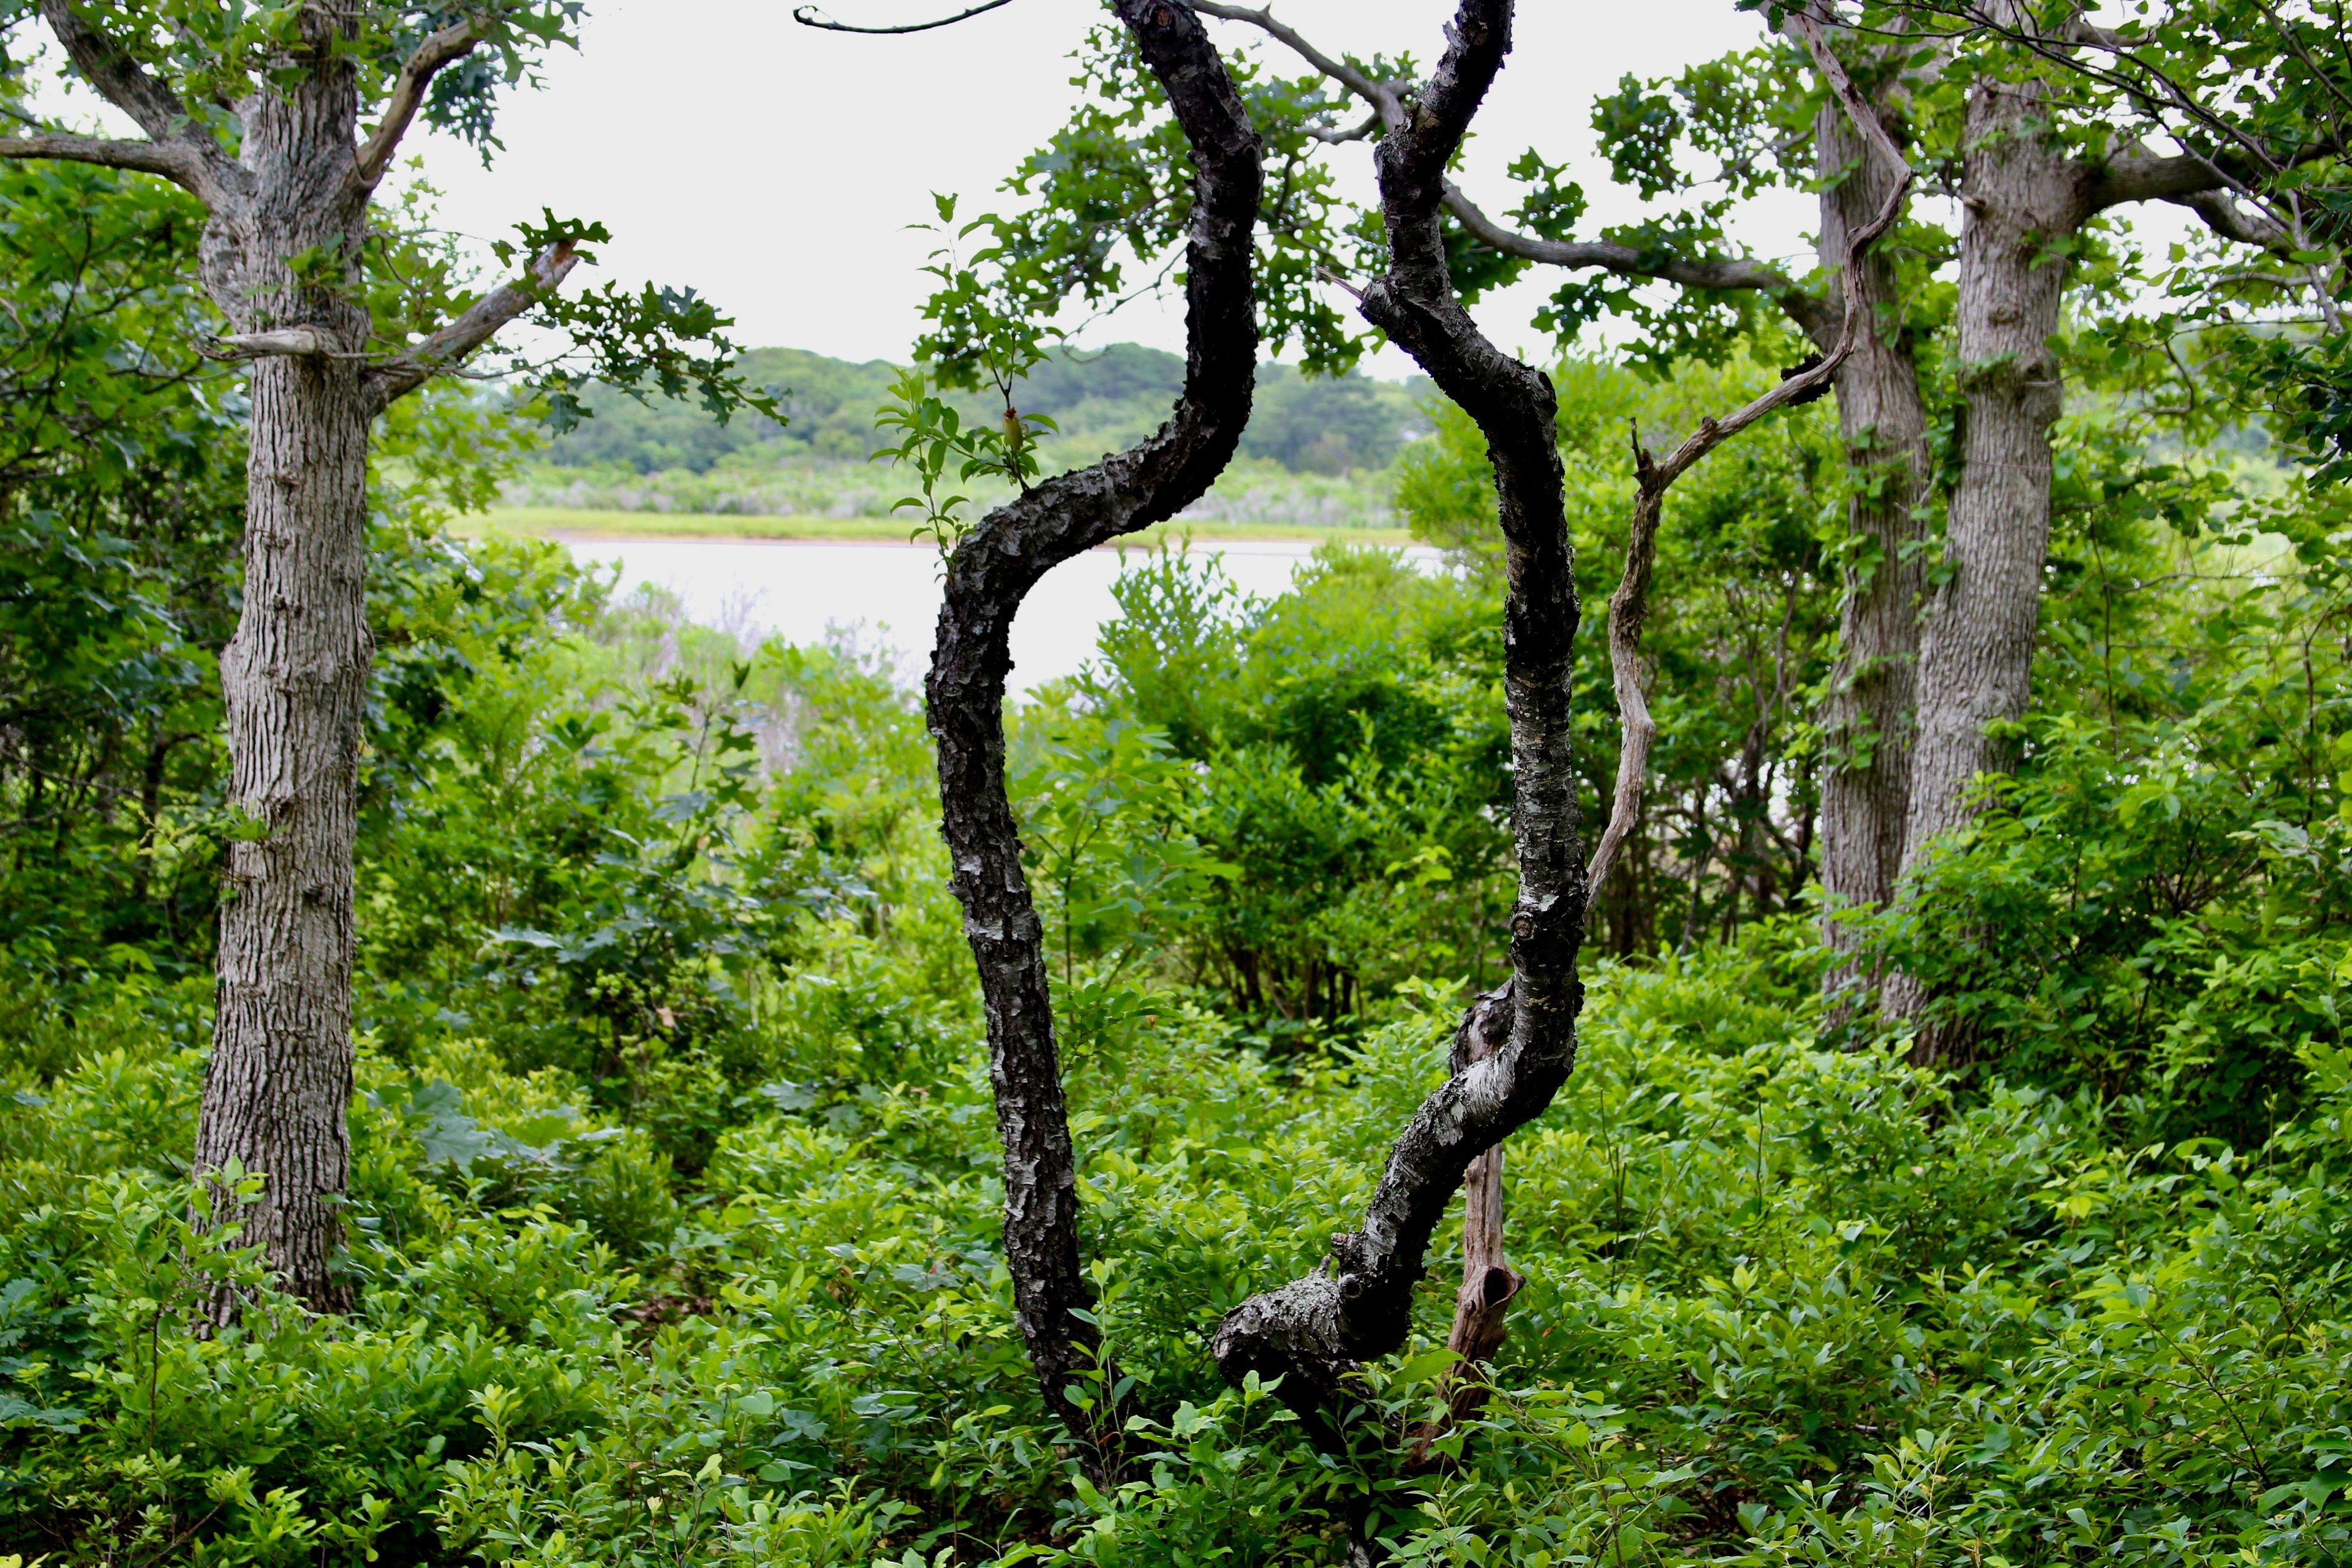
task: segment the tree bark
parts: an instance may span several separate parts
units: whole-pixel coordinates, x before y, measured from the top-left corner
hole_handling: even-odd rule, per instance
[[[1880,247],[1859,255],[1849,296],[1867,313],[1833,382],[1853,496],[1848,513],[1849,538],[1865,542],[1845,567],[1838,657],[1826,705],[1827,756],[1822,778],[1820,860],[1826,941],[1834,951],[1852,946],[1851,929],[1839,911],[1879,909],[1891,900],[1900,865],[1907,815],[1924,576],[1922,506],[1927,472],[1925,405],[1894,264]],[[1824,268],[1844,266],[1853,237],[1880,213],[1901,174],[1874,157],[1846,112],[1832,99],[1818,112],[1815,135],[1822,176],[1820,253]],[[1832,987],[1851,978],[1833,973]]]
[[[1349,1376],[1360,1363],[1402,1344],[1431,1235],[1472,1162],[1549,1106],[1571,1069],[1582,991],[1575,972],[1587,900],[1571,747],[1570,670],[1580,611],[1564,517],[1553,390],[1547,377],[1496,350],[1461,307],[1447,272],[1438,216],[1445,197],[1444,171],[1510,47],[1509,0],[1463,0],[1438,68],[1376,153],[1391,268],[1365,296],[1362,313],[1401,344],[1475,420],[1488,441],[1507,549],[1506,692],[1515,771],[1513,826],[1521,883],[1512,919],[1512,979],[1478,1004],[1466,1026],[1501,1041],[1488,1056],[1462,1062],[1397,1139],[1360,1228],[1333,1237],[1329,1258],[1310,1275],[1241,1304],[1222,1323],[1213,1350],[1228,1380],[1281,1377],[1280,1394],[1318,1444],[1337,1447]]]
[[[326,59],[326,24],[315,21],[317,55],[296,84],[239,104],[253,198],[240,212],[214,217],[205,249],[211,296],[240,332],[308,326],[331,353],[264,357],[254,362],[242,616],[220,662],[231,759],[230,804],[252,822],[257,837],[231,844],[220,932],[216,1026],[196,1137],[195,1169],[208,1176],[234,1167],[267,1179],[244,1223],[289,1290],[321,1311],[348,1308],[353,1293],[334,1269],[342,1237],[337,1208],[348,1180],[357,760],[373,644],[365,616],[366,461],[374,405],[358,354],[368,340],[369,317],[355,297],[367,203],[349,184],[360,102],[351,67]],[[302,285],[292,266],[305,252],[336,258],[352,293]]]
[[[1505,1247],[1504,1149],[1499,1142],[1472,1161],[1464,1176],[1464,1280],[1455,1296],[1455,1313],[1446,1347],[1462,1360],[1445,1374],[1439,1390],[1445,1403],[1445,1420],[1423,1425],[1415,1433],[1410,1462],[1416,1470],[1429,1464],[1433,1446],[1453,1427],[1473,1417],[1485,1402],[1489,1388],[1481,1364],[1490,1361],[1505,1341],[1507,1307],[1525,1284],[1525,1278],[1508,1266]],[[1490,1026],[1508,1016],[1491,1008],[1474,1008],[1456,1035],[1448,1067],[1455,1074],[1494,1054],[1505,1042],[1503,1033]],[[1494,993],[1481,1001],[1500,1002],[1502,996]]]
[[[1979,779],[2013,766],[2014,743],[1993,731],[2026,716],[2051,521],[2052,427],[2062,411],[2061,373],[2049,342],[2057,331],[2067,263],[2063,246],[2090,214],[2091,167],[2070,158],[2049,131],[2047,91],[2040,82],[1986,76],[1971,89],[1965,117],[1957,355],[1965,400],[1958,479],[1950,502],[1941,581],[1930,606],[1920,650],[1918,721],[1903,871],[1914,875],[1945,836],[1969,820]],[[1916,976],[1889,974],[1883,1002],[1890,1017],[1915,1017],[1926,996]],[[1929,1032],[1917,1037],[1914,1054],[1926,1062],[1945,1055],[1949,1043]]]
[[[297,39],[235,106],[235,152],[158,77],[70,0],[41,0],[39,10],[80,77],[142,128],[145,141],[47,134],[0,140],[0,156],[60,158],[160,174],[201,198],[210,215],[198,256],[202,284],[232,325],[228,357],[253,357],[245,575],[240,622],[220,661],[231,758],[230,800],[250,827],[230,847],[221,927],[215,1043],[200,1110],[194,1171],[215,1181],[211,1223],[219,1223],[226,1173],[262,1176],[261,1194],[238,1217],[287,1290],[320,1310],[348,1307],[353,1292],[335,1269],[348,1166],[357,767],[373,644],[365,616],[367,462],[372,420],[388,403],[473,350],[562,279],[574,258],[562,247],[535,262],[530,282],[493,291],[415,350],[372,366],[362,263],[372,194],[436,73],[476,47],[468,22],[429,35],[403,69],[365,149],[355,145],[362,96],[352,53],[357,16],[316,4],[299,8]],[[239,1305],[225,1292],[210,1307],[225,1321]]]
[[[1114,1469],[1120,1423],[1101,1383],[1092,1416],[1071,1397],[1072,1387],[1098,1365],[1100,1333],[1086,1317],[1096,1299],[1080,1268],[1076,1169],[1060,1070],[1041,921],[1034,906],[1005,786],[1003,707],[1010,668],[1008,634],[1025,595],[1052,566],[1113,538],[1170,518],[1203,493],[1234,452],[1251,405],[1258,340],[1251,288],[1254,234],[1262,179],[1258,140],[1217,52],[1183,0],[1113,0],[1166,91],[1199,171],[1187,246],[1188,359],[1184,393],[1171,420],[1148,441],[1089,468],[1049,479],[989,515],[961,541],[950,558],[927,696],[952,877],[982,989],[1005,1181],[1004,1240],[1018,1321],[1048,1408],[1085,1447],[1082,1458],[1097,1476]]]

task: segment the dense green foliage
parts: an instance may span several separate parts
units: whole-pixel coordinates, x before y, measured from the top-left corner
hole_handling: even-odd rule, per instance
[[[7,1376],[0,1543],[70,1561],[866,1563],[886,1561],[1326,1561],[1344,1495],[1374,1485],[1405,1561],[2333,1561],[2343,1550],[2345,1174],[2352,1068],[2333,1029],[2348,945],[2314,916],[2299,1009],[2244,984],[2200,991],[2207,1040],[2226,1070],[2260,1029],[2294,1074],[2265,1136],[2149,1142],[2149,1121],[2200,1107],[2147,1071],[2116,1101],[2054,1086],[1942,1089],[1885,1052],[1823,1049],[1802,927],[1774,921],[1686,960],[1599,969],[1576,1085],[1512,1153],[1512,1249],[1534,1280],[1459,1467],[1412,1485],[1316,1458],[1272,1400],[1218,1385],[1201,1338],[1230,1301],[1307,1263],[1441,1061],[1456,986],[1366,984],[1368,1021],[1347,1049],[1267,1054],[1243,1007],[1181,984],[1181,953],[1293,897],[1258,860],[1318,845],[1311,817],[1237,852],[1205,833],[1274,771],[1366,794],[1387,737],[1417,764],[1483,737],[1413,732],[1413,700],[1483,667],[1445,628],[1475,619],[1475,587],[1428,582],[1403,628],[1359,614],[1393,566],[1335,556],[1292,597],[1233,615],[1222,668],[1171,668],[1139,629],[1111,639],[1095,697],[1024,709],[1017,785],[1066,970],[1073,1095],[1109,1340],[1143,1384],[1147,1464],[1118,1496],[1071,1486],[1041,1425],[996,1256],[992,1136],[976,1015],[931,833],[919,715],[886,675],[824,651],[737,650],[651,606],[610,606],[543,554],[449,561],[499,613],[451,629],[440,713],[409,740],[396,820],[369,846],[353,1255],[365,1307],[345,1324],[266,1307],[209,1341],[180,1319],[195,1271],[240,1268],[233,1232],[191,1233],[183,1163],[202,1061],[204,980],[12,973],[0,1157]],[[1218,606],[1212,578],[1158,561],[1126,588],[1134,605]],[[1412,1405],[1435,1363],[1424,1354],[1372,1373],[1366,1410]],[[1399,922],[1383,941],[1431,974],[1462,953]],[[1360,901],[1414,875],[1363,863],[1326,872]],[[1202,702],[1162,732],[1138,722],[1180,688]],[[1334,692],[1385,722],[1318,730]],[[1200,758],[1212,788],[1168,790],[1178,754]],[[2163,833],[2151,808],[2111,820],[2116,839]],[[1395,789],[1385,808],[1450,820],[1445,805]],[[1420,1344],[1444,1334],[1445,1290],[1431,1289]],[[1402,633],[1426,662],[1368,668]]]
[[[171,841],[157,828],[163,799],[201,794],[222,769],[217,695],[209,668],[235,614],[230,566],[242,518],[242,425],[226,379],[191,377],[185,337],[191,301],[174,265],[203,219],[178,194],[71,166],[13,165],[0,172],[0,196],[10,215],[0,276],[0,488],[7,510],[0,548],[0,853],[11,892],[0,919],[8,943],[91,955],[119,942],[202,965],[211,940],[214,867],[201,846]]]
[[[1116,1496],[1073,1485],[1039,1414],[994,1248],[993,1137],[974,998],[939,861],[919,715],[889,675],[824,649],[740,651],[651,603],[614,606],[549,553],[431,550],[424,580],[453,584],[366,848],[353,1251],[364,1307],[346,1324],[267,1307],[205,1340],[181,1315],[199,1279],[246,1268],[232,1231],[190,1232],[184,1168],[205,1038],[203,980],[12,962],[0,1150],[6,1392],[0,1543],[68,1562],[835,1563],[1326,1561],[1347,1496],[1371,1487],[1406,1562],[1839,1562],[2333,1561],[2342,1550],[2347,1063],[2337,1021],[2352,963],[2324,853],[2336,797],[2315,797],[2307,844],[2268,829],[2209,885],[2197,934],[2130,917],[2174,888],[2182,840],[2274,811],[2298,775],[2278,669],[2334,590],[2326,574],[2113,577],[2097,585],[2151,643],[2179,616],[2204,628],[2206,668],[2183,682],[2055,625],[2050,658],[2117,661],[2112,689],[2073,676],[2003,825],[2131,773],[2136,802],[2052,838],[1990,826],[1957,863],[2006,894],[1948,909],[1988,963],[2051,963],[2053,917],[2081,973],[2155,974],[2168,998],[2024,989],[1988,971],[1986,1044],[2008,1081],[1943,1087],[1879,1049],[1825,1049],[1807,928],[1778,915],[1677,959],[1599,969],[1574,1085],[1511,1155],[1513,1255],[1534,1279],[1459,1466],[1414,1483],[1318,1459],[1264,1394],[1221,1387],[1202,1341],[1225,1306],[1307,1263],[1442,1061],[1461,976],[1491,972],[1499,890],[1492,591],[1341,552],[1273,604],[1237,604],[1213,571],[1160,557],[1131,574],[1098,677],[1021,710],[1014,780],[1055,945],[1104,1321],[1146,1409],[1144,1466]],[[2252,726],[2277,749],[2199,778],[2194,723]],[[1411,1408],[1441,1359],[1420,1353],[1370,1373],[1365,1414]],[[2059,853],[2099,857],[2108,914],[2051,900]],[[1308,997],[1306,965],[1362,953],[1347,994]],[[1442,1340],[1449,1292],[1432,1285],[1416,1349]],[[2270,1086],[2252,1126],[2238,1079]],[[2316,714],[2340,760],[2341,705]]]
[[[1360,1207],[1387,1142],[1436,1080],[1464,994],[1500,973],[1512,879],[1490,480],[1475,434],[1442,405],[1404,446],[1393,387],[1268,372],[1250,452],[1307,472],[1395,460],[1394,504],[1457,568],[1424,574],[1378,551],[1328,548],[1276,599],[1244,599],[1211,560],[1155,554],[1126,574],[1097,667],[1013,712],[1011,783],[1050,944],[1100,1320],[1136,1403],[1133,1473],[1097,1489],[1057,1446],[1013,1322],[985,1047],[908,677],[835,647],[747,648],[532,547],[452,544],[436,522],[494,494],[533,437],[467,399],[420,403],[383,427],[370,608],[379,644],[363,767],[351,1249],[359,1310],[319,1318],[279,1298],[190,1173],[224,842],[216,657],[236,609],[242,406],[187,351],[203,316],[179,279],[193,214],[141,182],[28,165],[0,186],[0,1553],[62,1565],[1331,1563],[1358,1500],[1402,1563],[2337,1564],[2352,1551],[2352,1047],[2344,1026],[2352,973],[2352,500],[2273,460],[2270,400],[2310,369],[2210,338],[2181,366],[2116,301],[2118,245],[2077,298],[2036,689],[2017,772],[1859,951],[1922,973],[1969,1051],[1932,1075],[1828,996],[1808,864],[1838,605],[1859,574],[1828,409],[1794,409],[1719,454],[1673,493],[1647,645],[1663,733],[1643,822],[1599,909],[1577,1074],[1508,1152],[1509,1248],[1527,1275],[1485,1410],[1423,1474],[1399,1472],[1391,1425],[1426,1409],[1460,1259],[1442,1247],[1405,1354],[1365,1370],[1358,1463],[1317,1455],[1266,1389],[1222,1385],[1204,1341],[1227,1307],[1306,1268]],[[1626,521],[1629,419],[1655,446],[1755,392],[1792,353],[1730,306],[1664,322],[1672,366],[1562,360],[1560,432],[1588,614],[1597,621]],[[745,372],[794,388],[788,430],[611,400],[555,448],[579,472],[730,474],[865,457],[887,369],[777,354]],[[1724,70],[1611,100],[1627,180],[1722,216],[1678,148],[1756,129],[1741,80]],[[1173,384],[1165,355],[1045,359],[1018,395],[1078,457],[1149,427]],[[1588,626],[1576,679],[1590,800],[1614,766],[1607,662]],[[1581,199],[1531,157],[1528,219],[1567,232]],[[1140,183],[1136,233],[1173,233],[1167,183]],[[216,1332],[194,1310],[226,1279],[251,1305]],[[1315,112],[1307,89],[1251,76],[1254,105]],[[1941,462],[1959,389],[1930,349]],[[1101,110],[1074,137],[1165,130]]]

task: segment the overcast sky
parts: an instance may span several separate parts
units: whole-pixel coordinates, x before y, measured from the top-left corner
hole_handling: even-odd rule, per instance
[[[505,149],[487,171],[469,148],[439,136],[418,143],[449,227],[488,238],[543,208],[606,223],[616,237],[601,254],[606,277],[693,285],[733,314],[745,344],[795,346],[848,358],[903,358],[917,331],[929,237],[908,227],[930,216],[932,191],[960,193],[965,214],[984,210],[1002,178],[1061,122],[1076,100],[1068,55],[1107,12],[1097,0],[1023,0],[950,28],[911,37],[863,37],[815,31],[793,23],[789,0],[592,0],[579,50],[549,60],[544,91],[510,97],[499,121]],[[1531,145],[1569,163],[1595,199],[1595,223],[1623,218],[1632,209],[1595,164],[1590,103],[1625,73],[1652,78],[1755,41],[1759,24],[1725,0],[1541,0],[1520,8],[1517,47],[1476,127],[1466,185],[1495,212],[1515,201],[1502,167]],[[1276,13],[1327,49],[1437,56],[1448,0],[1278,0]],[[1181,349],[1181,302],[1133,307],[1089,331],[1089,342],[1133,341]],[[1749,241],[1780,255],[1802,247],[1810,200],[1787,193],[1745,215]],[[1528,322],[1556,279],[1494,297],[1478,313],[1503,343],[1536,353],[1543,344]],[[829,0],[843,21],[900,22],[955,10],[960,0]],[[1340,149],[1340,167],[1370,191],[1369,151]],[[1236,24],[1212,25],[1237,45],[1258,36]],[[1393,354],[1376,368],[1393,375],[1410,367]],[[1300,69],[1285,51],[1274,63],[1287,75]]]

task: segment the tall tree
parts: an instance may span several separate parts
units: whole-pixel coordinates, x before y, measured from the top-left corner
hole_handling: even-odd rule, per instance
[[[2167,130],[2146,93],[2069,67],[2086,47],[2116,45],[2071,5],[2045,15],[2014,0],[1958,6],[1960,26],[1934,5],[1891,7],[1894,21],[1945,24],[1950,88],[1964,93],[1955,147],[1962,211],[1953,358],[1962,405],[1939,579],[1926,614],[1919,659],[1917,737],[1904,844],[1904,874],[1914,873],[1944,837],[1971,819],[1979,779],[2015,765],[2014,727],[2027,713],[2052,518],[2054,426],[2063,409],[2064,374],[2057,345],[2068,286],[2076,281],[2083,237],[2096,218],[2131,204],[2157,201],[2184,205],[2221,237],[2293,252],[2289,230],[2241,206],[2235,195],[2334,153],[2336,139],[2305,123],[2273,128],[2263,141],[2179,142],[2182,151],[2162,154],[2147,143]],[[1884,1003],[1895,1017],[1914,1016],[1926,997],[1915,979],[1891,976]],[[1918,1055],[1932,1060],[1952,1045],[1931,1029],[1920,1035]]]
[[[1309,1276],[1242,1303],[1221,1323],[1213,1351],[1227,1379],[1280,1379],[1281,1395],[1320,1440],[1335,1447],[1352,1369],[1402,1344],[1432,1232],[1475,1160],[1543,1111],[1570,1075],[1583,992],[1576,972],[1588,897],[1572,748],[1571,668],[1580,613],[1566,524],[1553,387],[1546,375],[1496,349],[1465,310],[1449,268],[1442,213],[1448,169],[1511,46],[1511,0],[1463,0],[1438,67],[1408,102],[1399,94],[1382,108],[1384,132],[1376,153],[1389,266],[1361,298],[1364,316],[1402,346],[1476,422],[1489,443],[1506,554],[1505,683],[1513,764],[1513,829],[1521,881],[1511,921],[1511,979],[1474,1005],[1458,1035],[1451,1075],[1397,1139],[1360,1226],[1333,1237],[1328,1260]],[[1496,1247],[1485,1246],[1496,1281],[1493,1295],[1507,1296],[1510,1280]],[[1467,1312],[1489,1298],[1484,1279],[1465,1294]],[[1370,1561],[1359,1528],[1350,1561]]]
[[[1670,486],[1717,447],[1775,412],[1825,391],[1865,331],[1860,254],[1896,221],[1912,176],[1840,74],[1834,86],[1874,156],[1888,169],[1877,211],[1850,234],[1838,268],[1846,283],[1839,332],[1819,362],[1724,418],[1708,417],[1663,460],[1635,443],[1636,494],[1622,580],[1610,604],[1609,642],[1622,728],[1620,764],[1606,824],[1589,863],[1584,862],[1571,738],[1573,649],[1580,615],[1568,533],[1554,390],[1547,375],[1501,353],[1468,316],[1450,265],[1443,222],[1446,173],[1511,46],[1510,0],[1462,0],[1436,71],[1411,95],[1389,100],[1377,159],[1387,271],[1360,296],[1363,316],[1402,347],[1475,421],[1487,440],[1506,564],[1505,682],[1512,745],[1512,826],[1519,868],[1508,981],[1474,1004],[1456,1033],[1447,1081],[1425,1100],[1392,1146],[1359,1228],[1333,1237],[1328,1258],[1310,1275],[1245,1301],[1223,1319],[1213,1350],[1228,1380],[1280,1379],[1281,1395],[1325,1446],[1342,1447],[1339,1424],[1357,1367],[1403,1344],[1431,1236],[1457,1186],[1465,1189],[1465,1272],[1448,1346],[1467,1362],[1489,1356],[1502,1340],[1502,1311],[1521,1281],[1503,1260],[1500,1142],[1546,1110],[1572,1068],[1582,991],[1576,973],[1589,904],[1637,818],[1653,727],[1642,686],[1640,644],[1664,498]],[[1448,1401],[1456,1418],[1475,1407],[1483,1390],[1475,1375],[1454,1380]],[[1370,1561],[1368,1533],[1360,1527],[1353,1561]],[[1415,1458],[1424,1458],[1434,1431],[1415,1434]]]
[[[260,8],[40,2],[37,9],[79,78],[144,132],[121,141],[52,127],[0,140],[0,156],[81,162],[162,176],[204,204],[201,284],[230,328],[217,352],[252,361],[242,611],[220,663],[231,765],[228,802],[251,826],[230,847],[219,936],[217,1019],[195,1150],[200,1174],[238,1169],[268,1177],[245,1223],[289,1290],[319,1310],[347,1306],[352,1291],[334,1270],[349,1155],[354,843],[361,716],[373,647],[364,612],[370,427],[388,405],[463,362],[509,321],[548,302],[598,230],[562,224],[541,234],[524,275],[447,314],[442,300],[394,299],[380,320],[371,308],[370,257],[383,252],[373,199],[419,117],[488,145],[496,88],[523,79],[537,50],[568,39],[579,6],[569,0],[493,0],[466,7],[302,1]],[[622,323],[631,301],[607,291],[604,310],[572,318],[601,331],[618,373],[669,323],[637,316],[635,340]]]

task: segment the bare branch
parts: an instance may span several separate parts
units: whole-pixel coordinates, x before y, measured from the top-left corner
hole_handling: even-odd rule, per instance
[[[1752,290],[1769,295],[1807,335],[1818,339],[1836,331],[1837,314],[1776,268],[1748,259],[1689,259],[1606,241],[1555,241],[1519,233],[1494,221],[1454,184],[1446,184],[1444,205],[1473,237],[1507,256],[1571,269],[1599,269],[1622,276],[1668,282],[1687,288],[1732,291]]]
[[[1844,301],[1838,340],[1817,362],[1784,378],[1769,391],[1721,420],[1710,416],[1661,464],[1633,436],[1637,490],[1622,574],[1610,603],[1609,630],[1613,687],[1620,710],[1622,737],[1610,818],[1586,871],[1588,901],[1595,900],[1639,814],[1648,756],[1657,733],[1642,683],[1640,641],[1646,614],[1664,498],[1674,482],[1716,447],[1773,412],[1824,390],[1850,352],[1869,312],[1863,299],[1859,258],[1899,217],[1915,176],[1880,126],[1877,144],[1903,171],[1878,216],[1849,239],[1842,268]],[[1868,139],[1877,121],[1841,68],[1833,74],[1824,66],[1824,74],[1859,132]],[[1822,58],[1817,29],[1806,37]]]
[[[105,163],[163,174],[194,193],[216,212],[232,191],[247,184],[242,171],[225,154],[208,129],[196,121],[176,93],[148,72],[110,38],[83,19],[69,0],[40,0],[40,13],[80,74],[100,93],[135,121],[159,151],[169,148],[177,153],[171,163],[139,163],[98,157],[80,157],[77,161]],[[73,156],[64,153],[17,155]],[[113,143],[123,148],[136,143]]]
[[[2169,200],[2195,213],[2215,233],[2226,238],[2286,255],[2296,248],[2290,230],[2266,214],[2243,205],[2231,191],[2206,190]]]
[[[2178,201],[2207,191],[2229,189],[2233,182],[2209,159],[2192,154],[2164,156],[2144,153],[2122,154],[2109,161],[2086,193],[2087,208],[2094,213],[2119,205],[2149,200]]]
[[[260,331],[224,335],[199,348],[205,357],[225,360],[245,360],[270,356],[315,357],[331,354],[329,342],[318,327],[304,325]]]
[[[1382,124],[1379,112],[1375,110],[1356,125],[1344,130],[1334,130],[1318,127],[1308,127],[1308,134],[1318,141],[1328,145],[1339,145],[1369,139]]]
[[[1194,0],[1194,9],[1202,14],[1254,26],[1291,48],[1318,72],[1353,93],[1372,109],[1382,125],[1393,132],[1404,124],[1402,85],[1381,82],[1349,62],[1322,52],[1292,27],[1275,19],[1271,8],[1255,9],[1214,0]]]
[[[814,5],[804,5],[794,7],[793,19],[801,25],[823,30],[866,35],[904,35],[923,32],[950,26],[1011,4],[1011,0],[986,0],[982,4],[952,16],[927,22],[897,26],[864,26],[835,22]]]
[[[97,138],[60,132],[47,132],[0,139],[0,157],[69,161],[162,175],[194,192],[199,190],[205,174],[198,160],[184,144]]]
[[[469,54],[481,41],[473,21],[466,20],[428,35],[401,69],[375,131],[358,153],[353,177],[362,189],[373,190],[383,177],[423,103],[433,79],[443,69]]]
[[[1833,20],[1833,16],[1818,16],[1811,5],[1788,17],[1791,27],[1799,33],[1822,78],[1840,102],[1856,131],[1886,164],[1890,173],[1907,177],[1911,172],[1908,161],[1885,128],[1883,120],[1859,94],[1843,63],[1829,47],[1822,28],[1824,20]],[[1827,0],[1812,0],[1827,13]]]
[[[379,410],[464,359],[508,324],[527,312],[564,280],[578,260],[576,250],[570,243],[553,246],[532,261],[526,278],[488,293],[442,330],[369,373],[369,384]]]

